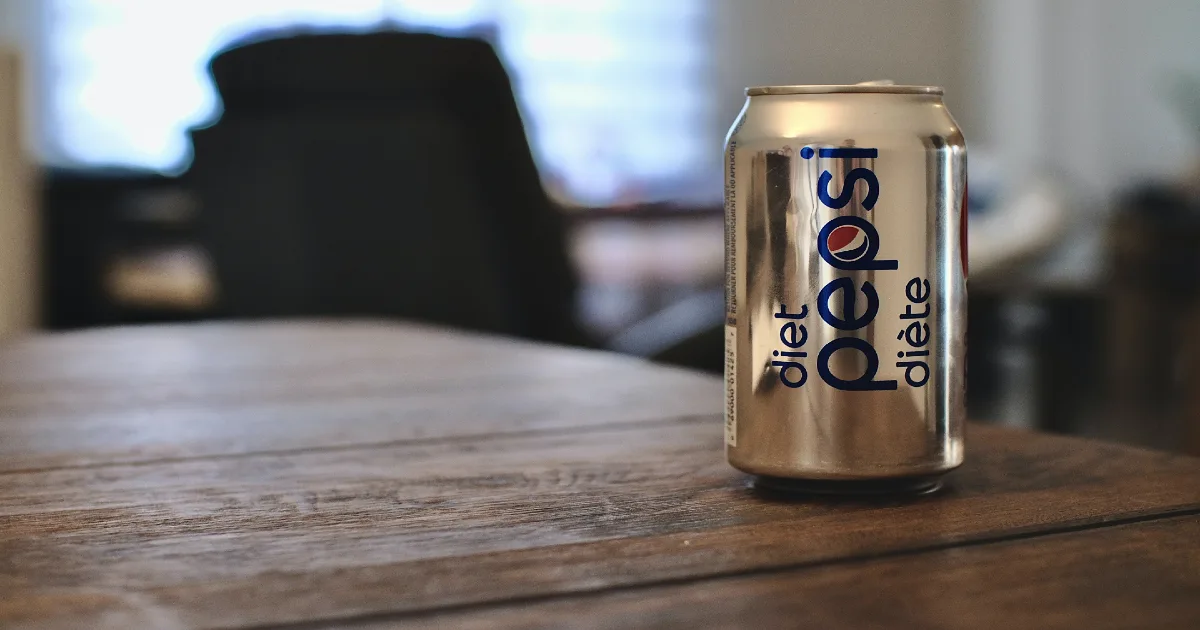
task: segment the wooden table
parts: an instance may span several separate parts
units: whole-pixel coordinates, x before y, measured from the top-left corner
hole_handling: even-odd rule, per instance
[[[872,500],[786,499],[756,494],[721,455],[720,388],[716,379],[618,356],[391,323],[236,324],[114,329],[29,338],[0,349],[0,627],[225,628],[764,627],[843,628],[1200,628],[1200,460],[1095,442],[972,426],[967,463],[940,495]]]

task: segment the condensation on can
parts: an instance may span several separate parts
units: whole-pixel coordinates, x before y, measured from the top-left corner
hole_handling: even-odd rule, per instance
[[[726,278],[725,436],[728,462],[775,487],[835,491],[927,489],[962,461],[965,406],[965,232],[966,148],[963,135],[942,102],[940,88],[875,83],[849,86],[778,86],[747,89],[748,99],[728,135],[725,160]]]

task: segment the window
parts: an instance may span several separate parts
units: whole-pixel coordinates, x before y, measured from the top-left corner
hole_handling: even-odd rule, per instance
[[[708,0],[228,0],[49,0],[44,54],[53,74],[46,89],[47,157],[53,162],[90,166],[122,166],[178,173],[186,168],[190,154],[186,130],[215,116],[217,97],[204,69],[209,58],[231,42],[261,30],[295,26],[342,31],[368,31],[391,25],[449,33],[488,25],[496,29],[500,53],[508,65],[543,177],[553,192],[581,204],[606,204],[682,197],[707,178],[713,147],[705,77],[708,62],[702,40]]]

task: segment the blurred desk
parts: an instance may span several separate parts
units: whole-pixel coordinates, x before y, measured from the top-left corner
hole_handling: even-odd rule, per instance
[[[967,462],[941,494],[910,499],[790,500],[755,493],[721,455],[720,384],[713,378],[614,355],[398,324],[297,322],[117,328],[31,337],[0,347],[0,626],[117,628],[268,627],[727,627],[1200,628],[1200,460],[1095,442],[972,425]]]
[[[711,290],[724,287],[724,210],[720,207],[681,208],[663,205],[648,205],[622,209],[610,208],[575,209],[568,212],[571,228],[570,248],[580,276],[580,314],[582,322],[596,338],[608,339],[653,315]],[[725,318],[723,305],[711,314],[714,326],[720,326]],[[719,354],[713,357],[713,364],[719,369],[721,359]]]

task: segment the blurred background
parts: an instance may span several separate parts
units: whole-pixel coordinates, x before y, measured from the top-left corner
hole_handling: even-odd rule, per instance
[[[971,146],[970,414],[977,419],[1200,453],[1200,46],[1200,3],[1190,0],[911,0],[882,7],[874,0],[162,0],[0,0],[0,333],[217,318],[374,316],[413,318],[548,341],[604,348],[719,372],[722,274],[721,144],[749,85],[875,81],[940,85]]]

